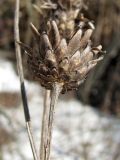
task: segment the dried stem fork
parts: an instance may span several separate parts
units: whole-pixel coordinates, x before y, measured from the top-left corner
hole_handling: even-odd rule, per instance
[[[51,145],[52,133],[53,123],[54,117],[55,107],[60,93],[62,89],[62,84],[56,83],[54,83],[53,86],[53,88],[51,92],[51,100],[50,105],[45,103],[44,107],[43,116],[43,120],[44,118],[42,125],[41,141],[40,154],[40,160],[49,160],[50,158],[50,151]],[[46,91],[48,92],[46,96],[48,96],[50,92]],[[48,99],[44,99],[47,100],[48,102]]]

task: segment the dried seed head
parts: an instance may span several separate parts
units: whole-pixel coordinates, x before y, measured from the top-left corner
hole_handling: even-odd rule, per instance
[[[100,45],[97,47],[92,48],[91,46],[91,42],[90,38],[92,34],[93,30],[90,26],[90,28],[85,30],[85,29],[80,28],[73,36],[69,41],[67,45],[67,43],[65,39],[63,37],[61,38],[57,25],[55,21],[50,21],[49,23],[48,21],[49,27],[49,29],[46,34],[44,30],[41,34],[40,34],[36,28],[31,23],[31,27],[34,34],[37,38],[38,47],[39,52],[37,58],[34,54],[34,52],[32,48],[28,47],[22,43],[19,43],[28,54],[28,65],[29,69],[37,80],[39,80],[42,86],[43,86],[47,89],[51,90],[53,85],[55,82],[60,83],[62,83],[63,87],[62,92],[63,93],[69,90],[76,89],[83,81],[88,73],[99,61],[103,59],[103,56],[99,57],[99,52],[101,52],[102,46]]]

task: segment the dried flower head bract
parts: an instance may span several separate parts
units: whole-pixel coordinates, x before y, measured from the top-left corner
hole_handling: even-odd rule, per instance
[[[92,43],[90,39],[93,32],[94,28],[92,23],[90,23],[89,28],[85,29],[80,26],[78,30],[76,32],[68,42],[65,38],[60,35],[56,22],[53,19],[52,21],[48,21],[47,27],[47,31],[42,31],[40,34],[33,24],[31,24],[31,28],[34,34],[35,40],[36,38],[37,47],[35,50],[32,48],[20,42],[20,44],[24,49],[27,53],[28,57],[28,65],[29,69],[32,73],[34,75],[35,79],[40,81],[41,85],[47,89],[52,89],[54,83],[58,83],[62,85],[62,93],[66,92],[66,91],[78,88],[78,87],[84,80],[89,72],[103,57],[99,56],[101,52],[102,46],[100,45],[96,47],[91,47]]]

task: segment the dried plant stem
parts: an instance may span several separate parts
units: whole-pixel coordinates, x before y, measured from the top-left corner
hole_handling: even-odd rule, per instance
[[[40,160],[49,160],[50,156],[51,141],[52,135],[52,130],[54,115],[54,111],[59,95],[62,89],[62,85],[57,83],[54,83],[53,86],[53,90],[51,92],[51,101],[49,106],[47,102],[44,103],[43,119],[44,118],[42,126],[44,127],[42,127],[41,142],[40,158]],[[47,96],[49,95],[46,95],[46,98],[45,98],[47,101]],[[45,93],[47,94],[48,94],[49,93]]]
[[[44,147],[46,143],[46,139],[48,131],[47,126],[48,118],[50,107],[49,103],[50,97],[50,90],[45,90],[44,100],[43,113],[42,122],[41,137],[40,152],[40,160],[44,159],[45,153],[44,155],[45,152],[44,151],[45,147]]]
[[[26,93],[25,89],[24,80],[24,76],[23,72],[22,63],[21,52],[19,44],[17,42],[21,41],[20,40],[19,31],[19,13],[20,1],[18,0],[16,0],[15,12],[14,25],[14,31],[15,45],[16,55],[17,63],[17,67],[20,80],[21,90],[22,99],[23,103],[24,113],[25,114],[26,126],[27,130],[30,143],[34,159],[34,160],[38,160],[37,156],[34,142],[32,134],[31,126],[31,122],[30,117],[28,106]]]

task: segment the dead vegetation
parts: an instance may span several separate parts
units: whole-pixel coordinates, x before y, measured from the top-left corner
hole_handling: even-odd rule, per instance
[[[93,0],[75,0],[77,1],[69,0],[65,1],[61,0],[44,0],[24,1],[22,0],[20,8],[20,40],[29,46],[20,43],[24,50],[27,51],[28,61],[29,68],[32,72],[34,79],[39,80],[41,85],[48,89],[54,89],[56,82],[62,82],[62,91],[63,93],[69,90],[76,89],[81,82],[82,79],[85,79],[88,72],[99,60],[98,52],[101,52],[101,47],[97,45],[101,43],[107,51],[104,61],[99,64],[88,77],[84,84],[79,87],[77,94],[80,100],[87,104],[91,104],[96,107],[109,114],[120,115],[120,66],[120,54],[119,56],[120,48],[120,34],[119,30],[120,26],[120,0]],[[1,17],[0,22],[0,46],[2,50],[14,50],[13,24],[14,6],[14,1],[5,1],[6,5],[1,9],[0,14]],[[15,93],[15,101],[10,101],[8,93],[1,93],[0,98],[1,104],[9,107],[9,105],[15,105],[20,102]],[[48,127],[50,129],[48,138],[50,138],[47,142],[48,148],[50,144],[53,114],[51,113],[52,117],[49,115],[51,123]],[[82,56],[82,63],[77,62],[78,56],[74,57],[76,51],[84,53]],[[15,55],[8,52],[5,52],[4,58],[8,57],[11,61],[15,60]],[[89,29],[94,31],[92,41],[97,47],[93,48],[91,44],[90,40],[91,33],[86,33]],[[31,21],[36,27],[36,28],[32,25],[33,36],[29,26]],[[85,43],[81,43],[82,47],[76,45],[78,40]],[[27,71],[27,78],[31,80],[31,74]],[[6,94],[8,101],[3,104],[4,99]],[[60,46],[62,39],[63,38],[65,39],[65,43]],[[80,33],[81,29],[84,34],[81,39]],[[71,56],[65,55],[66,51],[72,54]],[[42,40],[41,48],[37,47],[40,45],[40,40]],[[54,105],[51,101],[51,105],[54,111]],[[48,152],[47,159],[49,159],[50,150]],[[23,61],[26,57],[22,53]],[[88,48],[90,48],[89,52],[85,52]],[[59,54],[55,58],[54,53]],[[56,97],[54,97],[53,99],[55,104]],[[94,30],[94,24],[95,22],[96,29]],[[81,68],[76,68],[79,64]],[[38,54],[34,56],[33,52]],[[78,78],[80,74],[81,79]],[[40,54],[44,52],[44,55]],[[86,59],[86,53],[88,57]],[[41,58],[41,61],[37,60]],[[14,94],[10,96],[14,97]]]

